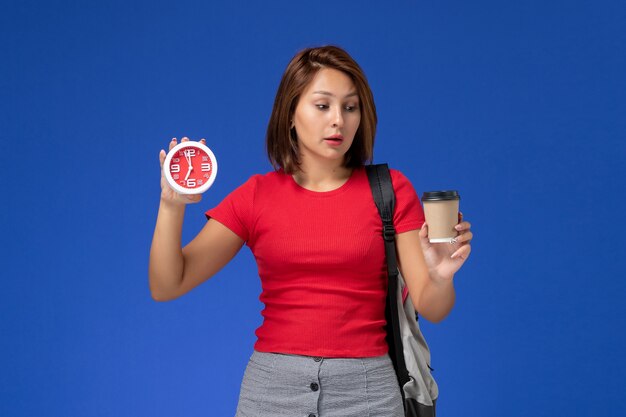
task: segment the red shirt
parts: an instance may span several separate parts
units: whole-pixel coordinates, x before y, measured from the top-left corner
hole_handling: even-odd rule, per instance
[[[282,171],[253,176],[229,195],[216,207],[206,212],[206,216],[220,222],[246,241],[256,260],[262,287],[260,300],[265,306],[262,312],[264,321],[256,331],[258,339],[254,347],[257,351],[328,357],[368,357],[385,355],[388,349],[385,339],[385,302],[387,283],[384,245],[382,237],[382,224],[374,202],[365,170],[356,168],[346,183],[338,189],[327,192],[316,192],[305,189]],[[397,233],[419,229],[424,221],[423,209],[412,185],[399,171],[390,170],[396,197],[394,222]]]

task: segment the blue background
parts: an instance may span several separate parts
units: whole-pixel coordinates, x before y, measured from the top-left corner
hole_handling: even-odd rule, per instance
[[[217,181],[200,204],[187,209],[183,237],[187,243],[206,222],[203,213],[253,174],[270,170],[264,151],[265,129],[281,74],[290,58],[303,47],[331,43],[345,47],[364,68],[374,92],[380,120],[374,159],[404,171],[419,192],[445,187],[461,190],[461,208],[475,233],[472,255],[456,278],[457,303],[451,315],[441,324],[423,323],[440,389],[438,416],[626,416],[626,330],[624,237],[626,134],[626,4],[621,1],[547,1],[335,2],[125,2],[29,1],[2,1],[0,28],[1,247],[0,328],[0,416],[233,416],[241,380],[261,320],[260,285],[252,255],[246,247],[220,274],[180,299],[163,304],[151,300],[146,267],[160,196],[158,153],[174,137],[205,138],[220,162]]]

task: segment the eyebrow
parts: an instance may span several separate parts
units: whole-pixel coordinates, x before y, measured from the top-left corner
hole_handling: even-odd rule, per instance
[[[319,90],[321,91],[314,91],[313,94],[319,94],[335,97],[335,95],[327,91],[323,91]],[[354,96],[358,96],[358,94],[357,92],[353,92],[348,94],[343,98],[346,98]]]

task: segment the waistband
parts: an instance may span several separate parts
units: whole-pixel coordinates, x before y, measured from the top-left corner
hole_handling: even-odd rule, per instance
[[[276,369],[286,369],[290,370],[302,368],[305,368],[311,365],[318,365],[323,362],[327,364],[340,367],[363,366],[367,368],[374,368],[386,366],[392,366],[391,359],[387,353],[381,356],[374,357],[352,358],[319,357],[293,354],[289,354],[269,352],[263,352],[254,350],[251,356],[250,360],[262,365]]]

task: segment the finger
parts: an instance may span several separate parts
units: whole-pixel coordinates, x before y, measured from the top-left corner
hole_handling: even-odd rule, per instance
[[[190,195],[186,195],[186,197],[189,201],[191,203],[196,203],[200,202],[202,198],[202,194],[192,194]]]
[[[419,232],[420,239],[421,238],[427,238],[428,234],[428,225],[425,223],[424,222]]]
[[[160,163],[161,167],[163,166],[166,155],[165,150],[161,150],[159,154]]]
[[[461,232],[462,231],[468,230],[471,228],[471,224],[468,222],[466,221],[458,224],[454,227],[457,231]]]
[[[458,214],[458,223],[461,223],[463,219],[463,215],[462,212],[459,211]]]
[[[187,137],[183,137],[181,140],[181,142],[184,142],[189,141],[189,138]]]
[[[451,255],[451,258],[454,259],[458,258],[464,260],[468,259],[469,256],[471,252],[471,245],[468,244],[463,246],[456,251]]]
[[[472,240],[473,236],[472,232],[468,231],[467,231],[460,234],[455,238],[458,243],[462,244],[468,242]]]
[[[177,145],[177,141],[176,138],[172,138],[171,142],[170,140],[169,148],[170,150],[176,146]]]
[[[206,144],[206,140],[203,138],[199,141],[203,144]]]

